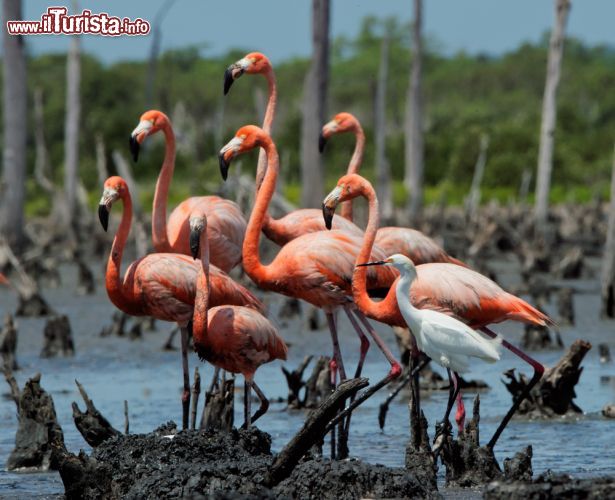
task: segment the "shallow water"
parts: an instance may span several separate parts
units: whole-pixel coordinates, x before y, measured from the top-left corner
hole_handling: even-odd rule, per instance
[[[70,403],[75,400],[84,407],[74,383],[75,377],[82,383],[97,406],[116,428],[123,429],[123,401],[128,399],[131,433],[146,432],[169,420],[181,421],[180,391],[181,387],[181,370],[179,352],[165,352],[160,349],[173,325],[157,322],[157,332],[147,332],[141,340],[99,337],[99,330],[109,322],[113,309],[102,288],[93,296],[79,297],[74,294],[74,269],[62,268],[65,285],[58,289],[45,290],[45,296],[57,311],[70,316],[77,354],[72,358],[41,359],[43,319],[19,319],[18,361],[21,369],[15,374],[20,387],[36,372],[42,372],[42,387],[53,396],[68,448],[73,451],[89,448],[73,424]],[[582,476],[595,476],[615,472],[615,458],[606,451],[615,449],[614,422],[602,417],[600,410],[606,403],[615,402],[615,364],[599,364],[597,349],[592,349],[583,361],[584,371],[577,389],[577,404],[586,412],[577,418],[544,422],[512,420],[495,448],[499,462],[529,444],[533,445],[534,474],[550,469]],[[366,402],[353,417],[350,441],[351,454],[371,462],[402,466],[408,433],[407,399],[399,398],[390,408],[384,433],[377,428],[378,407],[385,395],[381,393]],[[6,472],[6,460],[13,447],[17,424],[15,404],[4,396],[0,401],[0,498],[49,497],[64,493],[58,473],[19,474]],[[595,345],[605,341],[615,353],[614,323],[599,320],[599,289],[596,281],[574,281],[577,326],[562,328],[561,333],[566,346],[577,338],[585,338]],[[512,367],[530,370],[519,360],[507,352],[499,364],[476,363],[466,379],[484,379],[492,388],[481,394],[481,440],[486,441],[512,402],[501,380],[501,373]],[[289,344],[288,368],[295,368],[306,354],[330,354],[330,340],[323,320],[321,331],[309,332],[299,318],[288,322],[281,332]],[[273,450],[279,450],[303,423],[304,413],[300,411],[287,412],[283,403],[273,403],[258,425],[273,436]],[[261,367],[255,379],[271,400],[287,397],[287,387],[280,369],[280,362]],[[340,339],[347,371],[352,373],[358,357],[358,342],[344,314],[340,314]],[[422,395],[422,407],[432,427],[445,410],[447,391]],[[373,381],[387,374],[388,364],[373,345],[367,357],[364,374]],[[10,291],[3,287],[0,291],[0,314],[15,310],[16,302]],[[494,329],[513,342],[518,341],[523,327],[507,323]],[[500,280],[509,285],[516,277],[515,267],[503,261],[497,267]],[[191,371],[198,365],[204,384],[208,384],[213,370],[191,355]],[[536,358],[547,365],[555,364],[562,351],[535,352]],[[236,401],[236,422],[241,422],[243,386],[239,380]],[[392,330],[377,324],[377,329],[392,349],[395,345]],[[279,301],[269,294],[271,317],[276,318]],[[464,397],[469,419],[473,393]],[[452,490],[447,496],[459,497]]]

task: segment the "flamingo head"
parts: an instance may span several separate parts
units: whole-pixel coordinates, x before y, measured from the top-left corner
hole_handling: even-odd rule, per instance
[[[227,67],[224,76],[224,95],[228,95],[227,94],[235,80],[245,73],[252,74],[265,74],[272,70],[271,64],[268,58],[263,54],[259,52],[253,52],[248,54],[241,59]]]
[[[200,244],[201,234],[206,231],[207,225],[207,219],[204,213],[198,214],[191,214],[189,220],[190,234],[189,241],[190,245],[191,253],[194,259],[198,259],[200,252]]]
[[[109,215],[111,209],[114,202],[121,198],[124,198],[128,191],[128,187],[124,179],[118,176],[112,176],[105,181],[104,186],[103,194],[100,200],[98,211],[99,219],[104,230],[107,232]]]
[[[269,135],[256,125],[247,125],[240,128],[235,135],[220,151],[218,156],[221,175],[225,181],[227,179],[230,162],[238,155],[248,152],[257,147],[262,146],[271,140]]]
[[[327,141],[332,135],[351,131],[355,130],[359,123],[356,117],[350,113],[346,112],[337,113],[334,118],[323,126],[319,138],[319,152],[321,153],[324,151]]]
[[[364,178],[357,174],[349,174],[339,178],[337,185],[325,198],[322,205],[323,215],[327,229],[331,229],[333,216],[337,207],[340,203],[354,199],[363,192],[362,185],[367,182]]]
[[[146,137],[157,132],[170,123],[169,118],[163,112],[156,110],[151,110],[144,113],[141,117],[138,125],[132,132],[129,141],[130,150],[135,162],[138,160],[140,145]]]

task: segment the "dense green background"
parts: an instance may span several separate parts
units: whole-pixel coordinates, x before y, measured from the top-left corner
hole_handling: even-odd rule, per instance
[[[469,187],[482,133],[491,139],[483,187],[483,200],[495,197],[503,201],[516,197],[524,169],[535,170],[548,40],[547,34],[538,45],[525,44],[501,57],[458,55],[445,57],[435,41],[427,39],[424,71],[427,202],[445,198],[452,203],[460,203]],[[175,121],[179,150],[175,183],[171,191],[174,202],[208,182],[218,181],[216,153],[240,125],[257,122],[257,89],[266,96],[265,79],[242,76],[225,99],[221,93],[224,68],[253,48],[238,49],[218,58],[208,57],[206,48],[190,47],[161,54],[153,106],[174,117],[185,116]],[[586,200],[597,194],[607,195],[615,130],[615,48],[601,46],[591,47],[571,38],[566,43],[558,103],[553,200]],[[387,154],[394,173],[396,203],[402,203],[406,195],[401,184],[403,173],[403,127],[404,105],[410,67],[409,27],[390,20],[365,19],[357,39],[335,39],[332,45],[329,114],[344,110],[357,114],[368,136],[364,174],[373,175],[373,108],[382,34],[386,28],[392,37],[387,118]],[[82,57],[82,79],[81,176],[92,197],[99,196],[100,186],[96,185],[94,136],[99,133],[104,136],[109,153],[115,147],[127,153],[127,139],[145,108],[145,83],[148,64],[144,61],[125,62],[106,66],[91,56]],[[275,67],[279,88],[279,109],[273,134],[281,156],[286,195],[293,201],[298,200],[300,117],[302,87],[309,60],[293,58]],[[57,182],[62,176],[65,92],[65,54],[29,58],[29,89],[43,88],[45,103],[46,137]],[[134,173],[143,184],[143,201],[148,202],[161,161],[163,144],[160,137],[144,153]],[[353,144],[352,136],[332,139],[325,155],[328,183],[333,184],[347,163]],[[31,179],[28,185],[28,213],[42,213],[49,204]],[[33,169],[35,153],[32,132],[29,141],[29,168]],[[243,164],[245,169],[254,167],[255,157]]]

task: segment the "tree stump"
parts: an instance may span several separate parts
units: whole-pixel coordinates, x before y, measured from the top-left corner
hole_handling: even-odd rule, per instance
[[[528,398],[521,403],[517,413],[532,418],[551,418],[568,414],[578,414],[583,412],[573,401],[576,396],[574,388],[578,382],[583,369],[580,365],[586,353],[592,348],[589,342],[578,339],[571,345],[569,349],[554,367],[547,369],[541,380],[531,391]],[[529,381],[522,373],[517,379],[514,369],[503,373],[510,380],[504,383],[515,400],[524,389]]]
[[[5,367],[12,371],[17,370],[18,366],[16,359],[17,335],[17,330],[14,324],[12,315],[6,313],[4,321],[4,325],[0,333],[0,353],[2,357],[3,365]]]
[[[406,447],[405,460],[405,468],[415,474],[422,484],[428,484],[434,490],[437,486],[435,459],[434,455],[432,451],[428,434],[428,423],[422,411],[420,417],[417,416],[414,399],[411,392],[410,401],[408,405],[410,420],[410,438]]]
[[[54,357],[60,354],[64,356],[74,356],[74,344],[69,319],[65,314],[59,316],[53,316],[47,320],[44,330],[44,345],[41,354],[42,358]]]
[[[73,417],[75,425],[87,443],[92,447],[96,447],[109,438],[122,434],[113,427],[105,417],[99,412],[83,387],[76,379],[75,382],[86,405],[86,412],[82,412],[75,401],[72,403]]]
[[[567,288],[561,288],[558,293],[558,321],[560,325],[575,325],[575,320],[573,296],[574,292],[572,288],[565,287]]]
[[[227,432],[233,429],[234,417],[234,378],[227,380],[223,379],[221,383],[213,385],[205,394],[205,404],[200,424],[200,429]]]
[[[57,464],[54,458],[54,446],[64,446],[63,432],[58,422],[52,397],[40,387],[40,374],[37,374],[26,382],[24,389],[20,392],[10,371],[5,371],[5,377],[12,389],[12,394],[17,405],[18,415],[18,428],[15,439],[15,447],[7,461],[7,470],[26,469],[30,470],[43,471],[50,469],[57,469]]]
[[[322,355],[316,362],[313,368],[312,372],[305,385],[305,393],[303,406],[306,408],[315,408],[332,392],[333,388],[331,381],[330,370],[329,368],[330,358]]]
[[[305,357],[297,369],[290,371],[283,366],[281,367],[282,371],[285,376],[289,389],[287,402],[288,408],[299,409],[304,407],[306,398],[305,394],[302,400],[300,396],[300,391],[306,386],[306,382],[303,379],[303,375],[313,356],[310,355]]]
[[[615,418],[615,404],[608,404],[603,407],[602,411],[602,415],[608,418]]]
[[[600,363],[607,363],[611,362],[611,357],[610,350],[608,344],[604,343],[602,343],[598,345],[599,351],[599,355]]]
[[[129,316],[124,313],[120,311],[115,311],[112,316],[112,321],[111,325],[103,327],[99,335],[103,337],[110,336],[125,336],[125,331],[126,321],[128,320]]]
[[[501,470],[492,450],[486,447],[481,447],[479,442],[480,400],[479,395],[475,396],[473,408],[473,417],[466,425],[463,433],[459,435],[457,440],[453,439],[449,428],[441,436],[441,441],[433,448],[438,451],[446,470],[446,486],[472,487],[484,484],[502,476]]]

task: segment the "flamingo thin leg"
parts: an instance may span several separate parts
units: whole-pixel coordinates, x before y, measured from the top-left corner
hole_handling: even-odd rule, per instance
[[[244,423],[243,427],[247,429],[251,428],[251,391],[252,381],[246,377],[244,383]]]
[[[335,319],[333,312],[326,312],[326,315],[329,328],[333,345],[333,359],[334,363],[331,364],[333,370],[338,371],[340,375],[340,380],[343,381],[347,379],[346,374],[343,363],[338,337]]]
[[[189,334],[188,327],[181,327],[181,354],[182,358],[183,380],[182,405],[182,429],[188,429],[190,400],[191,397],[190,392],[190,380],[188,368],[188,342]]]
[[[269,407],[269,401],[265,395],[256,383],[253,380],[251,383],[252,387],[256,393],[259,398],[261,403],[259,408],[251,418],[251,423],[253,423],[259,418],[267,412]]]
[[[529,383],[513,404],[499,425],[491,439],[486,446],[490,449],[493,449],[500,435],[520,405],[522,401],[528,397],[531,390],[542,377],[545,369],[543,365],[516,347],[505,340],[502,340],[502,345],[533,367],[534,373]],[[494,338],[498,335],[485,326],[480,329],[491,338]]]
[[[344,306],[344,310],[346,313],[361,342],[360,352],[360,356],[359,361],[354,375],[354,379],[360,377],[366,355],[370,347],[370,342],[358,323],[349,306]],[[354,400],[354,397],[351,399]]]
[[[402,370],[400,365],[384,342],[382,340],[363,313],[359,310],[355,310],[355,313],[362,323],[374,341],[391,365],[390,371],[387,377],[392,380],[400,376]]]

